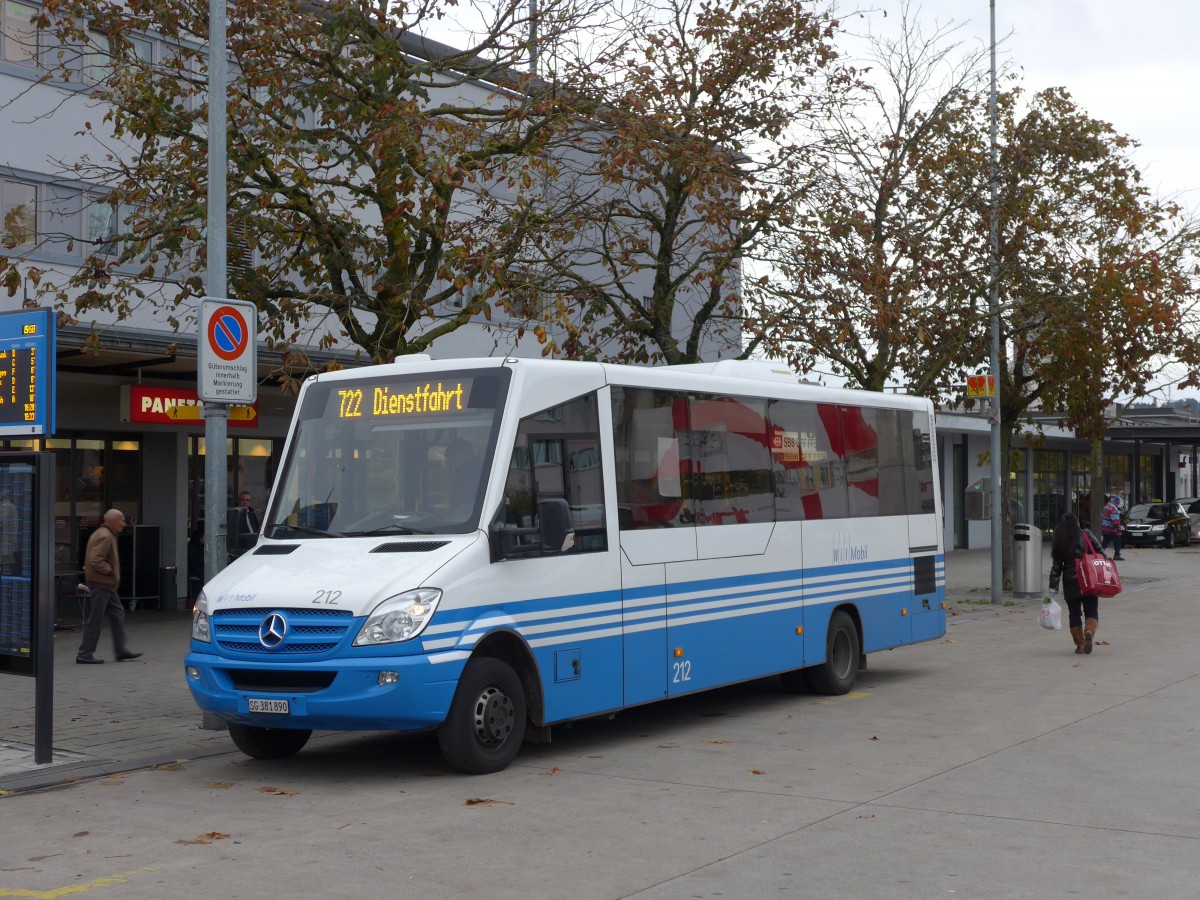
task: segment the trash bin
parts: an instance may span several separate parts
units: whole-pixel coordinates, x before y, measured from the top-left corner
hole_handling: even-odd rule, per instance
[[[179,612],[177,581],[177,568],[173,566],[167,566],[159,568],[159,577],[158,606],[160,611],[169,612]]]
[[[1043,550],[1042,545],[1042,530],[1032,525],[1022,523],[1014,525],[1013,542],[1013,594],[1018,597],[1040,597],[1044,595],[1046,586],[1044,582],[1042,567]]]

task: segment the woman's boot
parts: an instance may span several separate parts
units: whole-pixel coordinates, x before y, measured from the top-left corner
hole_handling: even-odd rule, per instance
[[[1098,625],[1098,619],[1088,618],[1085,620],[1084,641],[1084,653],[1089,654],[1092,652],[1094,638]]]
[[[1085,640],[1083,626],[1075,626],[1070,628],[1070,632],[1075,644],[1075,654],[1081,654],[1085,653]]]

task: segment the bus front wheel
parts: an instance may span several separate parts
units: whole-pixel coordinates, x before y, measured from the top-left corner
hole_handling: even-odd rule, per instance
[[[856,680],[860,655],[860,643],[857,629],[851,616],[843,610],[837,610],[831,617],[827,634],[825,662],[803,670],[810,689],[815,693],[825,695],[842,695],[848,693]]]
[[[228,730],[231,738],[238,749],[248,756],[258,759],[282,759],[295,755],[304,747],[311,735],[311,730],[255,727],[236,723],[229,723]]]
[[[496,658],[480,657],[469,660],[456,690],[449,714],[438,730],[438,739],[444,758],[453,769],[469,774],[485,774],[501,771],[511,763],[519,751],[524,738],[526,719],[526,697],[520,678],[508,664]]]

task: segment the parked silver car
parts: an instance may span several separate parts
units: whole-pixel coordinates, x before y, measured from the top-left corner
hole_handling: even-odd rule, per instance
[[[1179,498],[1176,502],[1183,506],[1191,520],[1191,536],[1193,540],[1200,541],[1200,497],[1186,497],[1184,498]]]

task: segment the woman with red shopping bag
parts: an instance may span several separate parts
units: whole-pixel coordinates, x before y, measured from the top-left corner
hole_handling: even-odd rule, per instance
[[[1074,514],[1068,513],[1063,515],[1053,533],[1051,549],[1052,563],[1049,582],[1050,590],[1057,591],[1061,580],[1064,598],[1068,607],[1070,631],[1075,644],[1077,654],[1091,654],[1098,623],[1098,595],[1082,595],[1076,571],[1076,560],[1085,554],[1084,535],[1085,531]],[[1100,547],[1100,541],[1087,530],[1093,547]]]

